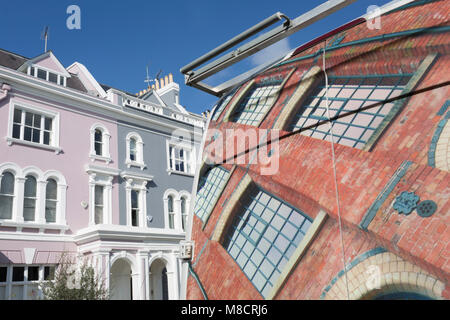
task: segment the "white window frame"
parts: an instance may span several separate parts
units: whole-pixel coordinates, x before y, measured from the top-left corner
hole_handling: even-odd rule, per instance
[[[186,232],[187,228],[187,225],[189,221],[189,217],[190,199],[190,194],[188,191],[184,191],[184,190],[179,192],[180,204],[179,208],[180,210],[180,227],[183,232]],[[186,202],[185,205],[185,213],[184,215],[181,209],[181,199],[184,198]],[[183,229],[183,227],[183,216],[185,216],[185,224]]]
[[[60,127],[60,116],[59,112],[47,110],[36,106],[25,103],[20,102],[12,98],[10,102],[9,113],[9,119],[8,123],[7,130],[6,140],[9,146],[15,144],[38,147],[44,149],[51,150],[58,154],[62,151],[59,143]],[[47,145],[43,143],[39,143],[30,141],[23,140],[24,130],[24,122],[25,112],[28,112],[42,116],[41,123],[45,122],[44,117],[52,118],[51,144]],[[18,109],[22,110],[21,138],[13,138],[14,110]],[[44,131],[43,126],[40,131]]]
[[[125,164],[126,164],[128,168],[132,167],[138,167],[142,170],[147,167],[146,166],[145,162],[144,164],[143,149],[144,144],[141,137],[138,133],[134,132],[131,132],[127,134],[126,139],[126,155]],[[136,142],[136,158],[135,160],[131,160],[130,156],[131,146],[131,139],[134,138]]]
[[[111,136],[108,130],[104,125],[99,123],[96,123],[91,126],[90,131],[90,150],[89,157],[93,163],[96,160],[103,161],[109,164],[112,160],[110,152],[110,140]],[[102,133],[102,155],[97,155],[95,149],[95,132],[98,128]]]
[[[18,299],[13,300],[29,300],[27,294],[28,290],[28,286],[33,285],[38,285],[38,293],[37,298],[42,300],[43,296],[40,284],[43,281],[52,281],[50,280],[44,280],[45,271],[45,267],[56,268],[56,265],[48,264],[32,264],[28,265],[24,264],[14,264],[10,265],[0,265],[0,267],[7,267],[7,277],[6,282],[0,282],[0,287],[5,287],[5,300],[11,300],[12,288],[14,286],[23,286],[23,296]],[[13,269],[15,267],[24,267],[24,281],[12,281]],[[38,276],[38,280],[28,281],[28,267],[39,267]]]
[[[147,223],[147,189],[146,187],[148,182],[153,180],[153,176],[145,175],[133,172],[123,171],[120,175],[126,182],[125,188],[126,190],[126,226],[134,228],[148,228]],[[132,220],[131,191],[133,190],[138,192],[138,204],[139,208],[138,213],[138,219],[137,217],[138,225],[136,226],[132,226]]]
[[[178,192],[174,189],[170,188],[165,191],[163,197],[164,207],[164,211],[165,229],[170,230],[174,230],[181,233],[185,231],[182,226],[181,198],[186,198],[186,224],[188,223],[188,219],[190,204],[190,192],[183,190]],[[174,228],[170,228],[169,208],[168,204],[169,196],[173,196],[174,224]]]
[[[16,227],[19,232],[24,228],[38,228],[41,233],[47,229],[56,229],[63,233],[68,229],[66,218],[66,196],[67,184],[65,178],[60,172],[53,170],[42,172],[39,168],[32,166],[27,167],[23,169],[14,163],[5,163],[0,165],[0,175],[6,171],[11,172],[14,176],[15,180],[13,206],[13,210],[11,219],[0,219],[0,226]],[[36,198],[35,217],[34,221],[24,221],[23,211],[25,180],[28,175],[34,176],[37,182],[36,191]],[[46,222],[45,217],[46,193],[46,186],[48,179],[54,179],[57,184],[57,195],[56,218],[56,222]]]
[[[39,79],[48,81],[48,82],[66,87],[67,85],[67,77],[61,73],[58,72],[54,70],[34,64],[33,64],[27,67],[27,74],[34,77]],[[57,82],[55,83],[50,81],[49,78],[49,73],[53,73],[53,74],[57,75]],[[44,71],[46,74],[46,79],[38,78],[38,69]],[[34,72],[32,75],[31,68],[34,68]]]
[[[112,224],[112,182],[115,176],[119,175],[119,170],[111,168],[89,165],[88,164],[85,168],[89,178],[89,226],[93,226],[96,225],[95,220],[95,186],[99,185],[104,187],[103,192],[103,212],[102,225],[108,225]]]
[[[173,173],[185,175],[190,176],[194,176],[195,172],[195,165],[196,161],[195,157],[196,151],[195,153],[196,147],[192,144],[181,141],[179,142],[174,142],[172,138],[172,140],[166,140],[167,165],[167,171],[169,175]],[[174,161],[172,162],[173,166],[170,165],[170,158],[175,159],[175,148],[182,149],[189,152],[189,159],[186,159],[185,166],[183,166],[187,169],[186,163],[188,163],[190,167],[190,172],[176,170],[176,167]],[[172,147],[172,155],[170,150]]]

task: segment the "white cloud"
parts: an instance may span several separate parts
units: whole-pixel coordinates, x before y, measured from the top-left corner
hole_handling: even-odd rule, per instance
[[[262,50],[258,52],[252,56],[250,58],[251,63],[257,66],[267,62],[272,59],[278,58],[283,56],[287,54],[291,49],[288,38],[285,38]]]

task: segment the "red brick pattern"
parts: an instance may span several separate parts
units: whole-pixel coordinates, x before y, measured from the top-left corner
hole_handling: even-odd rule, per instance
[[[442,118],[436,114],[450,96],[450,87],[446,86],[410,97],[402,109],[383,132],[369,152],[335,144],[336,165],[346,262],[350,263],[358,255],[380,246],[421,268],[447,285],[441,296],[450,299],[450,173],[428,166],[428,151],[436,126]],[[343,267],[330,143],[301,135],[294,135],[280,141],[278,152],[272,155],[272,159],[279,158],[279,169],[276,174],[267,176],[260,175],[262,164],[247,162],[236,166],[204,229],[200,220],[195,215],[192,238],[195,242],[194,268],[210,299],[262,299],[260,295],[219,242],[210,240],[223,209],[244,175],[248,173],[255,183],[314,218],[321,209],[327,212],[329,217],[275,298],[280,299],[319,299],[324,289]],[[327,65],[334,74],[354,74],[414,72],[428,53],[439,53],[438,57],[419,83],[417,89],[425,88],[450,79],[450,38],[448,32],[426,34],[381,42],[373,42],[332,51],[327,54]],[[389,33],[448,24],[449,1],[437,1],[383,16],[381,30],[369,30],[364,23],[346,31],[343,43]],[[295,68],[276,102],[259,128],[270,129],[305,73],[313,66],[313,58],[288,64],[282,69],[269,72],[285,72],[289,68]],[[408,216],[398,214],[391,205],[402,191],[414,192],[423,200],[432,200],[437,204],[438,210],[430,218],[422,218],[414,211]],[[372,205],[401,164],[407,160],[413,163],[381,205],[366,231],[360,230],[359,225]],[[233,142],[225,138],[225,130],[231,128],[254,128],[222,121],[223,115],[210,125],[223,133],[224,149],[230,148]],[[202,295],[192,277],[188,277],[188,299],[201,299]],[[324,45],[319,44],[292,58],[314,53]],[[245,147],[253,147],[251,143],[244,141]],[[316,65],[321,66],[320,58]],[[225,168],[232,169],[228,163]]]

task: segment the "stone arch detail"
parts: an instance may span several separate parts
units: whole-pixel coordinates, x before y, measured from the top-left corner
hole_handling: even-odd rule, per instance
[[[396,292],[405,292],[416,293],[424,295],[434,299],[443,299],[442,294],[445,288],[445,284],[421,268],[382,248],[375,248],[356,258],[347,266],[347,273],[349,292],[349,298],[353,300],[358,299],[372,299],[378,295]],[[342,270],[324,290],[320,299],[331,300],[346,300],[347,298],[344,272]],[[375,273],[380,276],[378,282],[372,281]]]
[[[445,119],[441,120],[433,136],[429,154],[429,164],[439,169],[449,172],[450,170],[450,121],[447,119],[450,118],[450,112],[446,115]]]

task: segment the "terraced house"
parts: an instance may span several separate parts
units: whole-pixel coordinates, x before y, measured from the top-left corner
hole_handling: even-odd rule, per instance
[[[380,29],[363,16],[299,47],[280,60],[223,92],[206,89],[220,97],[210,119],[203,157],[206,161],[201,165],[190,238],[195,245],[187,282],[186,298],[191,299],[450,299],[450,121],[450,38],[450,1],[396,1],[381,8]],[[238,153],[235,140],[225,138],[229,129],[247,134],[240,141],[245,157],[239,162],[229,156]],[[267,141],[264,161],[259,161],[257,145]],[[299,22],[278,16],[287,20],[280,28],[280,34]],[[186,74],[193,79],[215,68],[212,61],[212,68]],[[271,166],[277,171],[266,175],[261,171]],[[252,137],[269,137],[260,142]]]
[[[152,88],[147,88],[136,95],[98,83],[83,64],[76,62],[65,69],[50,50],[32,59],[0,49],[0,126],[2,133],[0,144],[0,299],[35,299],[41,297],[40,281],[49,280],[61,253],[66,252],[80,260],[87,259],[104,279],[112,299],[179,299],[180,281],[180,246],[185,238],[185,230],[195,165],[194,159],[202,134],[203,118],[186,110],[179,102],[179,87],[170,74],[156,81]]]

